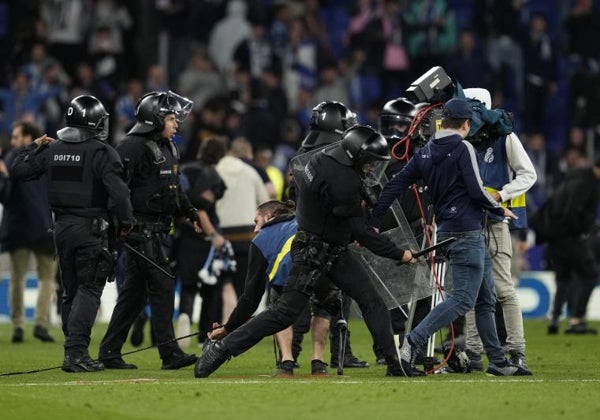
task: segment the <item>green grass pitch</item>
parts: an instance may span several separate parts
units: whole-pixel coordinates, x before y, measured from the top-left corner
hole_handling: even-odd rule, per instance
[[[370,369],[345,369],[344,376],[338,376],[333,368],[328,377],[312,378],[310,374],[310,338],[304,344],[305,349],[299,361],[301,366],[291,379],[274,378],[274,361],[272,339],[267,338],[245,354],[233,359],[207,379],[194,379],[192,366],[176,371],[161,371],[158,354],[155,348],[125,356],[126,361],[139,365],[139,370],[127,371],[108,370],[96,373],[67,374],[58,369],[36,373],[0,377],[0,418],[5,419],[326,419],[502,419],[600,419],[600,365],[598,358],[599,336],[546,335],[546,321],[528,319],[525,326],[528,343],[528,363],[535,376],[514,378],[497,378],[482,373],[433,375],[423,378],[386,378],[384,366],[375,366],[370,338],[362,320],[351,319],[353,352],[372,363]],[[14,372],[59,366],[62,360],[62,332],[58,329],[51,330],[57,343],[43,343],[33,338],[31,324],[26,327],[26,341],[20,345],[10,343],[12,328],[10,324],[0,324],[0,373]],[[95,325],[90,351],[96,357],[99,343],[107,325]],[[201,352],[195,344],[188,351]],[[136,350],[127,344],[126,351]],[[598,329],[600,323],[591,323]]]

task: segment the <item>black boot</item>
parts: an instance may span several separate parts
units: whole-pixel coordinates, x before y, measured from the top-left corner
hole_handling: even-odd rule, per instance
[[[195,366],[194,372],[196,378],[203,378],[207,377],[215,371],[232,356],[226,348],[221,340],[219,340],[207,345],[206,349],[198,359]]]
[[[71,373],[88,372],[92,372],[101,371],[105,369],[104,364],[98,361],[91,359],[89,355],[75,356],[67,354],[64,359],[62,369],[63,371]]]

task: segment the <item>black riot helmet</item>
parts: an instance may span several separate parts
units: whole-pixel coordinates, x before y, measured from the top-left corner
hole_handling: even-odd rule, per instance
[[[418,111],[417,106],[404,97],[401,97],[387,102],[378,116],[378,127],[381,133],[390,143],[394,143],[406,136],[412,122]]]
[[[390,160],[389,148],[385,139],[380,133],[369,126],[363,125],[355,125],[344,132],[341,141],[326,148],[323,153],[330,156],[338,162],[346,166],[352,166],[358,170],[362,170],[365,164],[373,163],[379,161],[386,161]]]
[[[158,91],[154,91],[146,94],[139,99],[136,108],[135,116],[137,121],[128,134],[141,134],[161,131],[164,127],[164,118],[170,114],[174,114],[178,122],[183,122],[193,107],[193,102],[171,91],[162,92]]]
[[[65,117],[66,127],[57,132],[58,138],[66,142],[75,143],[83,142],[90,139],[95,138],[104,141],[108,138],[109,126],[109,115],[101,102],[96,97],[89,95],[81,95],[76,97],[72,100],[67,108]]]
[[[310,150],[314,148],[335,142],[340,140],[343,133],[349,128],[357,124],[356,114],[347,108],[343,103],[336,101],[323,101],[313,108],[310,123],[310,130],[306,137],[302,142],[301,147],[306,150]]]

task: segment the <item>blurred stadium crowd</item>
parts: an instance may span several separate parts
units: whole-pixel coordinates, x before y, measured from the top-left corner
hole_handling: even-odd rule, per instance
[[[401,95],[412,82],[431,67],[439,64],[464,87],[484,87],[492,92],[494,106],[514,113],[516,129],[538,171],[538,182],[527,205],[533,212],[568,169],[593,162],[600,115],[596,103],[600,98],[600,12],[596,0],[351,0],[153,0],[0,0],[0,138],[3,151],[7,151],[12,123],[20,118],[37,122],[52,136],[63,125],[64,106],[75,96],[86,92],[100,98],[111,114],[111,142],[118,142],[134,121],[135,102],[146,91],[171,89],[194,100],[194,114],[182,128],[178,140],[184,161],[194,160],[202,140],[217,135],[230,138],[247,137],[254,149],[272,156],[272,164],[284,172],[308,127],[312,107],[324,100],[339,100],[357,113],[359,122],[376,126],[377,115],[386,101]]]

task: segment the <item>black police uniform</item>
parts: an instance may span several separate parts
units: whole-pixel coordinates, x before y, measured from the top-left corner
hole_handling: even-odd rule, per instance
[[[35,142],[21,152],[12,169],[12,175],[16,178],[32,180],[48,171],[49,187],[49,202],[54,215],[54,236],[58,257],[63,290],[62,305],[62,327],[65,337],[65,359],[64,370],[77,371],[78,362],[92,363],[88,353],[91,330],[96,317],[105,283],[112,275],[114,258],[108,247],[108,228],[109,212],[124,226],[132,224],[132,210],[127,186],[121,177],[123,168],[118,154],[112,147],[99,140],[93,138],[82,142],[74,143],[59,140],[49,145],[36,148]],[[100,370],[88,365],[81,370]]]
[[[314,295],[311,298],[310,305],[298,318],[293,325],[292,355],[296,361],[302,349],[303,336],[310,330],[311,316],[316,316],[330,320],[329,338],[330,346],[330,360],[332,367],[337,368],[341,330],[336,326],[341,317],[349,319],[352,300],[347,295],[340,293],[339,289],[329,281],[329,285],[327,289],[324,282],[320,288],[318,297]],[[296,155],[301,155],[341,140],[341,135],[335,132],[311,129],[304,140]],[[369,367],[369,363],[359,360],[353,353],[350,340],[351,332],[346,325],[345,338],[344,359],[343,363],[344,367]],[[293,179],[289,189],[291,199],[296,202],[296,186]]]
[[[370,281],[363,267],[347,249],[351,239],[357,239],[360,243],[380,255],[400,261],[404,253],[385,237],[380,236],[367,226],[361,210],[361,179],[355,169],[341,164],[323,153],[316,153],[306,167],[307,176],[313,180],[309,185],[300,187],[297,214],[299,229],[291,248],[292,258],[294,263],[280,299],[276,304],[224,338],[220,346],[228,353],[234,356],[241,354],[266,336],[271,335],[291,325],[306,306],[312,293],[321,289],[324,283],[330,280],[358,303],[368,328],[377,346],[383,349],[389,366],[395,369],[398,365],[388,310],[385,304]]]
[[[163,138],[154,140],[158,133],[152,133],[145,136],[130,134],[117,146],[117,150],[126,166],[135,220],[134,230],[126,237],[127,243],[142,253],[167,272],[172,272],[164,250],[171,226],[173,216],[188,215],[195,211],[186,194],[182,191],[178,170],[178,153],[176,147],[169,139]],[[135,368],[135,366],[126,364],[122,366],[121,350],[133,322],[149,300],[151,312],[151,328],[157,342],[160,356],[163,361],[162,369],[175,369],[191,363],[182,361],[188,356],[183,353],[176,342],[172,320],[174,309],[174,279],[127,249],[127,262],[125,279],[106,333],[100,345],[99,359],[104,361],[108,368]]]

